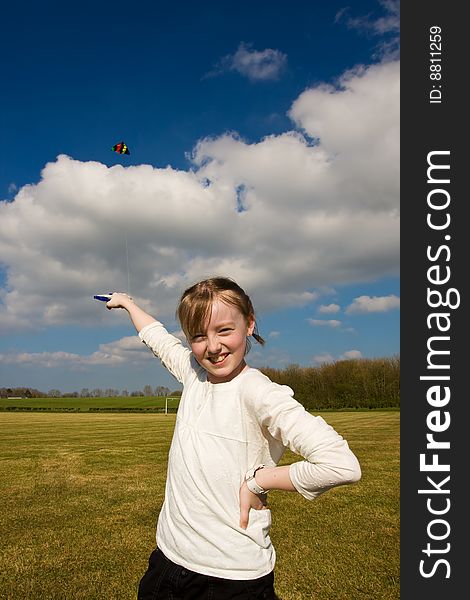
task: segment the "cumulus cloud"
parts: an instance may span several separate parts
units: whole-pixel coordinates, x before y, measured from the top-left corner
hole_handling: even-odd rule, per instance
[[[337,320],[319,320],[310,318],[306,320],[308,321],[310,325],[314,326],[327,327],[336,328],[340,326],[341,325],[341,321]]]
[[[124,311],[110,311],[92,298],[95,293],[127,289],[127,241],[131,294],[147,311],[172,321],[180,292],[200,278],[220,274],[232,276],[252,295],[257,312],[310,304],[320,296],[319,290],[398,274],[399,265],[399,86],[399,64],[388,62],[346,74],[337,88],[320,85],[301,94],[289,111],[297,129],[249,143],[232,133],[200,140],[191,153],[191,169],[155,168],[149,165],[108,167],[98,162],[82,162],[63,155],[44,167],[39,183],[22,187],[11,203],[0,202],[0,255],[7,282],[0,292],[0,330],[68,324],[88,325],[128,323]],[[243,211],[239,207],[239,186],[243,186]]]
[[[87,355],[82,355],[60,351],[56,352],[18,353],[0,354],[0,364],[13,365],[33,365],[48,368],[58,368],[62,367],[77,368],[94,365],[117,366],[122,364],[139,363],[143,360],[148,360],[152,359],[152,355],[136,336],[129,336],[111,343],[103,344],[99,345],[99,350]]]
[[[328,305],[321,305],[319,308],[319,312],[323,314],[331,314],[336,313],[340,311],[340,307],[338,304],[332,303]]]
[[[362,209],[374,213],[388,211],[392,216],[398,209],[397,198],[399,177],[399,133],[397,126],[399,119],[399,63],[395,61],[372,66],[368,68],[360,67],[346,73],[340,78],[336,87],[329,85],[320,85],[301,94],[290,109],[290,117],[311,137],[320,139],[319,147],[323,152],[334,180],[335,191],[323,196],[331,202],[338,202],[340,210],[356,209],[360,218]],[[375,235],[372,227],[368,235]],[[331,183],[324,177],[325,185]]]
[[[340,357],[340,359],[349,360],[354,359],[358,359],[362,358],[362,353],[358,350],[351,350],[344,352]]]
[[[362,358],[362,354],[358,349],[353,349],[344,352],[336,358],[331,354],[327,352],[321,354],[315,355],[312,359],[313,365],[320,365],[328,363],[332,363],[338,360],[353,360]]]
[[[277,80],[287,64],[287,55],[278,50],[269,48],[262,50],[255,50],[251,48],[251,44],[241,42],[236,52],[232,55],[228,55],[223,57],[216,66],[206,77],[211,77],[216,76],[228,71],[235,71],[253,81],[258,81]]]
[[[392,294],[392,295],[380,297],[375,296],[371,297],[366,295],[355,298],[353,302],[347,307],[345,312],[349,314],[386,312],[399,308],[400,304],[400,298]]]

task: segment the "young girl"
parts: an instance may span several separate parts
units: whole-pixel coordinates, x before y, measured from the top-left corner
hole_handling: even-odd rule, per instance
[[[177,314],[191,349],[187,349],[157,321],[140,308],[126,294],[114,293],[106,307],[126,309],[142,340],[184,386],[170,450],[164,502],[159,516],[156,535],[158,546],[150,557],[148,569],[140,582],[138,600],[246,600],[256,598],[275,599],[274,578],[275,552],[269,536],[271,513],[267,506],[267,492],[274,489],[296,491],[310,501],[332,487],[359,481],[361,474],[359,463],[343,438],[320,417],[311,416],[293,397],[293,392],[289,387],[276,384],[258,370],[248,366],[244,358],[250,346],[250,335],[259,343],[265,343],[257,332],[253,306],[247,294],[232,279],[217,277],[197,283],[182,294]],[[306,459],[287,466],[276,467],[287,447]]]

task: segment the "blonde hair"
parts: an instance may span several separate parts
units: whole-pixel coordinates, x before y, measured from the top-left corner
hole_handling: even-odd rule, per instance
[[[238,309],[245,319],[247,324],[255,320],[254,308],[249,297],[241,287],[233,280],[227,277],[214,277],[199,282],[185,290],[182,295],[176,313],[177,317],[188,340],[204,330],[210,317],[213,302],[217,299]],[[252,336],[259,344],[264,345],[265,340],[258,334],[256,323]],[[252,345],[247,337],[247,353]]]

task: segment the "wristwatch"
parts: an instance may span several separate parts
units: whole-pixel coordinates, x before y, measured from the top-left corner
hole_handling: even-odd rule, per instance
[[[257,495],[265,494],[268,492],[258,485],[255,479],[255,473],[266,466],[262,464],[248,470],[245,476],[245,480],[247,484],[248,489],[253,493]]]

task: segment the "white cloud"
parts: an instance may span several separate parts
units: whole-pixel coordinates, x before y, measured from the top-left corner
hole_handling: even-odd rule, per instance
[[[135,336],[128,336],[114,342],[99,345],[99,350],[87,355],[81,355],[74,353],[60,351],[56,352],[23,353],[0,354],[0,364],[21,365],[33,365],[48,368],[58,368],[63,367],[78,368],[93,365],[118,366],[122,364],[139,363],[143,360],[150,360],[152,356],[147,347],[143,345],[139,338]]]
[[[322,354],[315,355],[312,359],[313,365],[319,365],[327,363],[332,363],[338,360],[353,360],[362,358],[362,353],[356,349],[352,349],[343,353],[336,358],[332,354],[325,352]]]
[[[271,331],[268,335],[268,337],[275,338],[279,337],[280,336],[280,332],[278,331]]]
[[[7,274],[6,286],[0,291],[0,330],[79,323],[82,327],[127,322],[125,311],[110,311],[92,298],[95,293],[127,289],[125,237],[128,243],[131,294],[147,311],[173,323],[177,300],[184,289],[201,278],[222,273],[235,278],[252,296],[257,312],[295,306],[306,306],[319,297],[319,290],[398,274],[399,262],[399,113],[399,64],[387,63],[345,75],[341,89],[319,86],[302,94],[293,105],[290,115],[309,136],[321,136],[317,145],[296,130],[249,143],[232,134],[200,140],[192,154],[192,170],[160,169],[149,165],[108,167],[98,162],[82,162],[63,155],[45,166],[39,183],[22,187],[12,203],[0,202],[0,255]],[[244,212],[237,211],[237,190],[244,186]]]
[[[341,325],[341,321],[337,320],[321,320],[309,318],[307,320],[311,326],[319,326],[335,328],[339,327]]]
[[[336,313],[340,311],[340,307],[338,304],[332,303],[328,305],[321,305],[319,308],[319,312],[323,314],[332,314]]]
[[[335,18],[335,22],[346,19],[348,26],[353,29],[369,31],[377,35],[382,36],[387,33],[398,33],[400,29],[400,4],[399,0],[378,0],[385,12],[382,16],[377,17],[374,13],[357,17],[351,16],[349,9],[341,9],[337,14]]]
[[[322,353],[324,354],[319,354],[314,356],[312,359],[313,364],[316,365],[321,365],[321,364],[334,362],[334,358],[331,354],[327,353]]]
[[[381,297],[376,296],[372,297],[366,295],[355,298],[353,302],[347,307],[345,312],[348,314],[369,313],[386,312],[399,308],[400,304],[400,298],[392,294],[392,295]]]
[[[377,55],[386,58],[396,58],[398,55],[400,43],[399,33],[400,29],[400,0],[379,0],[378,4],[382,7],[384,13],[379,16],[374,12],[365,15],[357,16],[353,16],[349,6],[338,11],[335,17],[335,22],[345,21],[349,28],[379,36],[380,40]],[[388,33],[388,39],[383,39]]]
[[[399,62],[395,61],[364,68],[360,67],[343,75],[336,86],[322,85],[304,92],[293,104],[290,114],[299,127],[303,128],[309,136],[320,139],[320,148],[328,159],[322,166],[329,172],[319,179],[326,186],[320,190],[310,187],[310,195],[320,195],[346,213],[355,211],[358,218],[362,216],[362,211],[373,214],[387,213],[391,223],[398,211],[399,161]],[[367,234],[373,238],[377,232],[371,227]],[[357,227],[353,220],[352,227]]]
[[[385,8],[386,12],[385,16],[379,18],[372,22],[372,28],[376,34],[381,35],[391,32],[398,34],[400,30],[400,0],[381,0],[380,4]]]
[[[340,359],[345,360],[358,359],[362,358],[362,353],[358,350],[351,350],[344,352],[340,357]]]
[[[278,79],[287,64],[287,56],[279,50],[268,48],[260,51],[251,49],[252,45],[241,42],[236,52],[232,55],[228,55],[222,58],[214,69],[205,77],[211,77],[219,75],[227,71],[235,71],[246,77],[252,81],[265,81]]]

